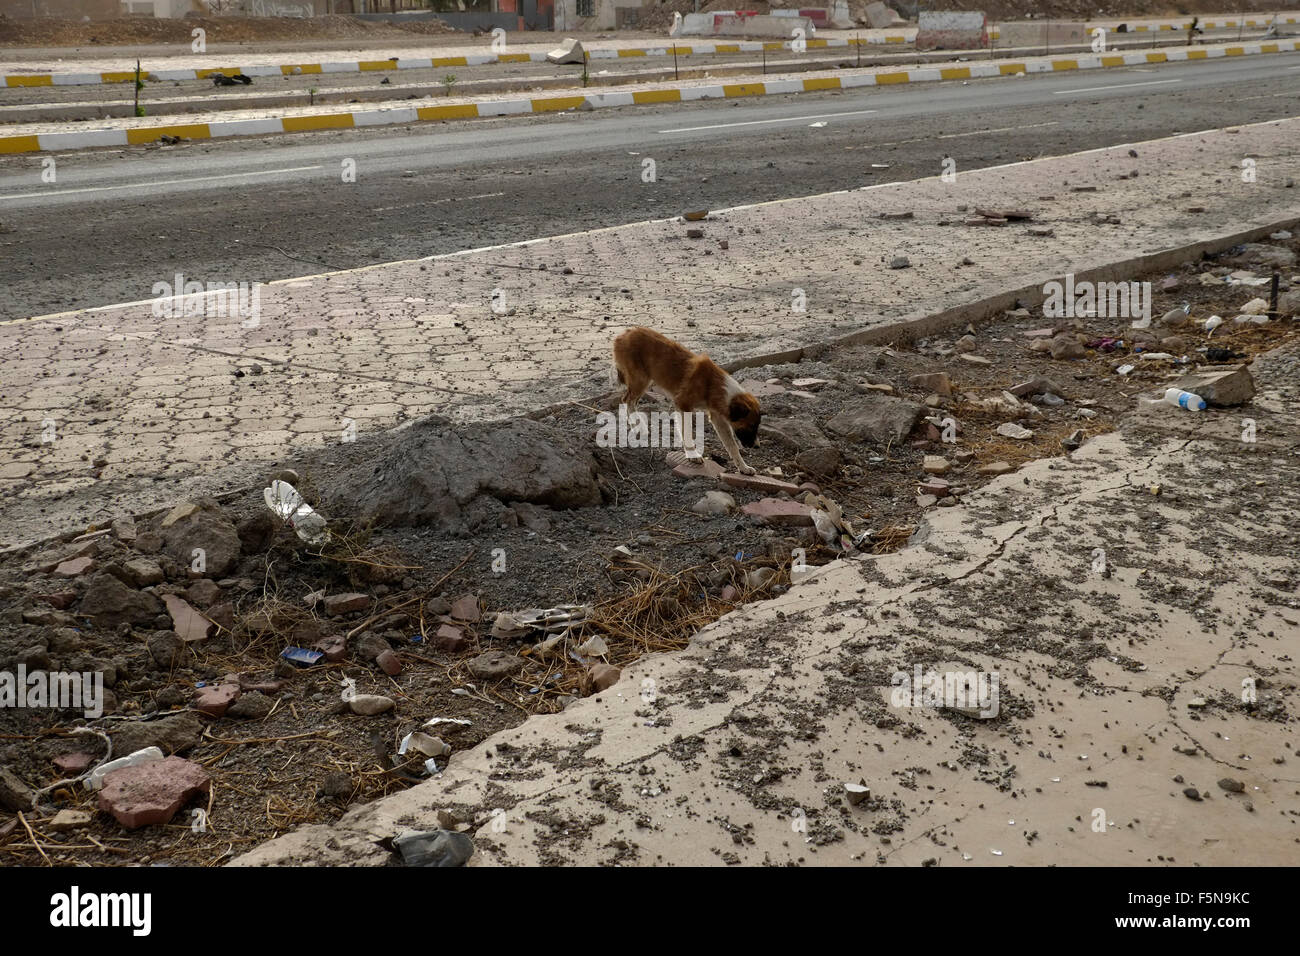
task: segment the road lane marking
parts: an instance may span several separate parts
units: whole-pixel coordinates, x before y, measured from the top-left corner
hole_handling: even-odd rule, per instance
[[[827,114],[816,114],[804,116],[754,121],[749,121],[662,130],[656,131],[660,134],[707,130],[786,122],[801,122],[805,120],[868,114],[879,112],[873,109],[871,110],[860,110]]]
[[[1166,80],[1143,81],[1141,82],[1077,89],[1054,91],[1054,95],[1064,95],[1125,88],[1141,86],[1176,83],[1182,82],[1182,79],[1164,79]]]
[[[108,186],[52,190],[48,191],[39,190],[34,192],[0,195],[0,199],[33,198],[43,196],[127,189],[149,188],[164,185],[207,182],[226,179],[324,169],[324,165],[314,165],[273,170],[269,170],[165,181],[156,181]]]

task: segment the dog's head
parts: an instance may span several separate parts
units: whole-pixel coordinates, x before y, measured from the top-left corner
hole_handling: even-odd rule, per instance
[[[762,414],[758,400],[750,393],[742,393],[732,397],[728,410],[729,421],[736,436],[745,447],[755,447]]]

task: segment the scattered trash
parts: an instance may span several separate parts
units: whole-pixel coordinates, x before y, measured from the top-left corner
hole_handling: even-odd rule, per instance
[[[608,646],[604,640],[599,635],[595,635],[576,648],[577,652],[588,657],[601,657],[606,656],[609,652]]]
[[[452,747],[440,738],[417,731],[410,732],[402,739],[397,752],[399,756],[405,756],[409,750],[426,757],[436,757],[448,755],[452,752]]]
[[[394,849],[401,855],[405,864],[412,867],[457,867],[463,865],[474,852],[473,843],[467,835],[448,830],[440,829],[426,832],[405,831],[392,840]]]
[[[315,666],[326,656],[323,652],[299,647],[288,647],[281,653],[280,657],[296,666],[304,668]]]
[[[498,612],[490,631],[491,636],[508,639],[519,639],[531,632],[539,630],[549,634],[565,634],[585,622],[592,609],[590,605],[563,605],[545,609],[532,608],[514,612]],[[630,556],[631,552],[621,546],[615,551]]]
[[[1207,403],[1198,395],[1176,388],[1170,387],[1164,394],[1164,401],[1169,404],[1189,410],[1202,411],[1206,409]]]
[[[1008,422],[998,426],[996,430],[997,434],[1017,440],[1028,440],[1033,438],[1034,432],[1014,422]]]
[[[326,525],[326,520],[307,505],[302,496],[293,486],[283,481],[277,480],[271,482],[270,486],[264,489],[264,500],[269,509],[293,528],[300,539],[312,546],[320,546],[327,542],[329,537]]]

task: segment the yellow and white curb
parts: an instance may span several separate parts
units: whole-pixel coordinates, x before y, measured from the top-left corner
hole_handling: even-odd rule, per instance
[[[547,54],[544,50],[519,53],[475,54],[447,57],[276,64],[188,69],[141,71],[151,81],[176,81],[204,79],[219,73],[231,76],[240,73],[252,77],[370,72],[474,66],[513,63],[546,62]],[[778,52],[789,50],[792,41],[744,41],[740,42],[624,48],[588,49],[590,60],[677,56]],[[85,85],[133,82],[136,74],[132,71],[40,74],[0,74],[0,86],[27,87]],[[911,42],[915,30],[903,33],[863,38],[840,38],[810,39],[803,41],[809,50]]]
[[[425,121],[453,120],[759,96],[994,77],[1021,74],[1046,73],[1259,55],[1300,50],[1300,39],[1265,43],[1078,56],[981,62],[955,66],[729,84],[668,87],[622,92],[592,93],[518,99],[490,100],[435,106],[389,108],[162,126],[81,130],[0,137],[0,154],[138,145],[154,142],[164,135],[193,140],[404,124]]]
[[[217,73],[258,77],[307,74],[329,74],[476,66],[506,63],[546,62],[547,52],[530,51],[525,53],[470,54],[448,57],[277,64],[149,71],[145,75],[153,81],[182,81],[208,78]],[[752,41],[680,44],[630,48],[597,48],[586,50],[593,60],[678,56],[692,56],[789,51],[792,41]],[[0,74],[0,87],[26,87],[107,84],[133,82],[134,71]],[[899,32],[865,37],[810,38],[804,41],[808,50],[911,43],[915,40],[916,28]],[[1232,20],[1208,21],[1199,25],[1206,29],[1266,28],[1275,21],[1270,18],[1263,20]],[[1135,24],[1126,31],[1132,33],[1186,30],[1188,22]],[[1101,27],[1113,34],[1119,23],[1087,23],[1085,30]],[[1278,18],[1278,25],[1300,23],[1297,17]],[[991,26],[988,35],[997,40],[1000,35],[996,26]]]

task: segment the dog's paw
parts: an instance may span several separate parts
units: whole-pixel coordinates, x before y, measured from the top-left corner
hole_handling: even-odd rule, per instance
[[[750,466],[741,464],[737,469],[742,475],[752,476],[756,474],[756,470]]]

